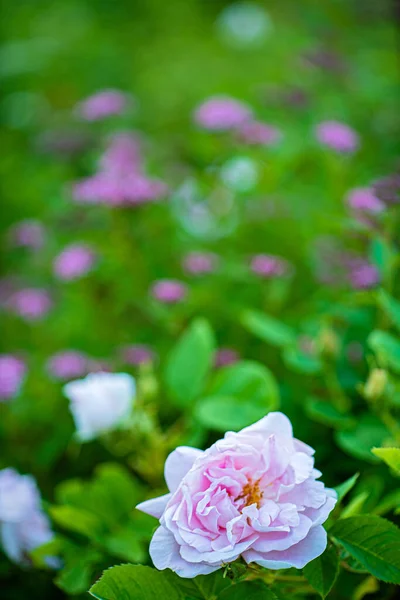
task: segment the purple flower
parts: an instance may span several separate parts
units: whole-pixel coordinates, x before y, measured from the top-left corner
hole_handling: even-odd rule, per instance
[[[61,280],[68,281],[79,278],[87,274],[93,267],[95,260],[95,255],[89,247],[84,244],[75,243],[66,247],[55,259],[53,265],[55,275]]]
[[[237,128],[251,119],[251,111],[246,105],[232,98],[223,96],[216,96],[210,98],[204,102],[196,109],[194,117],[196,123],[202,128],[213,131],[225,131]]]
[[[21,475],[11,468],[7,468],[0,471],[0,538],[2,547],[9,558],[17,564],[28,564],[27,554],[36,548],[50,541],[53,537],[48,518],[42,511],[40,495],[34,478],[28,475]]]
[[[380,275],[377,268],[366,260],[360,258],[358,259],[350,259],[348,262],[348,278],[353,288],[358,289],[367,289],[375,287],[380,283]]]
[[[81,377],[89,371],[88,357],[83,353],[73,350],[67,350],[56,353],[47,360],[47,369],[51,376],[59,380],[67,380]]]
[[[40,249],[43,246],[45,237],[45,230],[41,222],[35,220],[24,220],[12,226],[9,231],[11,243],[15,246],[30,248],[34,250]]]
[[[376,197],[384,203],[388,205],[395,204],[400,202],[400,173],[394,173],[396,174],[389,175],[374,182],[372,186],[372,190]]]
[[[120,355],[125,364],[128,364],[136,366],[146,363],[154,362],[155,358],[154,352],[149,346],[141,344],[134,344],[125,346],[120,349]]]
[[[264,278],[271,278],[283,276],[287,274],[289,270],[289,265],[284,259],[271,255],[263,254],[259,254],[252,257],[250,267],[253,273]]]
[[[133,171],[140,172],[142,168],[140,148],[138,138],[128,132],[121,132],[112,136],[108,145],[100,160],[100,171],[121,176],[128,175]]]
[[[323,121],[316,128],[316,137],[321,144],[325,145],[338,152],[343,153],[354,153],[358,148],[360,143],[358,134],[355,131],[345,124],[337,121]]]
[[[16,396],[18,393],[22,384],[26,371],[26,366],[24,362],[15,356],[8,354],[0,354],[0,401],[8,400]]]
[[[231,365],[239,361],[240,357],[237,351],[231,348],[225,347],[221,347],[216,351],[214,359],[214,368],[220,368],[226,366]]]
[[[150,542],[150,554],[156,568],[161,570],[169,568],[181,577],[188,578],[208,574],[241,557],[247,563],[255,563],[272,570],[294,567],[300,569],[324,552],[327,544],[327,534],[322,526],[336,504],[337,493],[318,480],[322,473],[314,468],[313,449],[293,436],[292,426],[288,418],[280,412],[271,412],[261,420],[237,433],[230,432],[205,451],[187,447],[179,447],[168,456],[165,466],[165,478],[169,491],[166,495],[143,502],[136,508],[159,519],[160,525]]]
[[[98,92],[79,103],[76,109],[78,115],[83,119],[89,121],[94,121],[103,119],[110,116],[122,114],[127,109],[128,103],[127,96],[118,90],[111,89],[107,89]]]
[[[238,133],[239,139],[248,144],[253,145],[259,145],[268,146],[275,145],[282,137],[281,132],[277,128],[262,122],[254,121],[250,121],[245,123],[238,128]]]
[[[137,205],[158,200],[166,195],[168,188],[162,181],[155,179],[150,179],[145,175],[133,172],[123,177],[110,173],[102,173],[100,172],[95,175],[74,183],[73,194],[75,200],[81,203],[90,204],[103,204],[111,206],[128,206]]]
[[[219,257],[215,254],[207,252],[191,252],[184,257],[183,263],[183,267],[186,273],[192,275],[200,275],[214,272],[218,266],[219,261]]]
[[[45,317],[53,304],[48,293],[45,289],[37,288],[25,288],[12,293],[7,299],[6,304],[7,308],[12,312],[18,315],[28,321],[34,321],[39,320]]]
[[[356,188],[347,193],[346,200],[348,206],[357,212],[361,212],[375,214],[382,212],[385,208],[384,203],[376,196],[371,188]]]
[[[167,279],[162,279],[157,281],[152,285],[151,290],[151,295],[157,300],[163,303],[168,304],[174,304],[183,301],[187,295],[188,290],[186,284],[183,283],[177,280]]]

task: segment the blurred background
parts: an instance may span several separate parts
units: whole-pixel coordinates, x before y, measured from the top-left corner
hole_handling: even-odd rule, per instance
[[[77,460],[69,445],[74,426],[60,388],[63,381],[100,369],[136,371],[150,361],[155,369],[192,316],[206,316],[215,329],[222,365],[241,357],[265,361],[275,373],[282,367],[279,357],[237,325],[243,308],[258,308],[299,328],[300,349],[306,356],[325,309],[350,316],[342,337],[359,361],[372,318],[368,311],[353,319],[339,302],[351,290],[369,290],[381,276],[380,247],[372,246],[377,224],[355,218],[348,194],[394,172],[399,166],[400,101],[396,3],[384,0],[306,0],[296,1],[148,0],[136,1],[75,0],[4,0],[0,57],[1,100],[0,169],[2,183],[0,293],[1,353],[16,357],[15,376],[7,369],[7,383],[24,378],[24,395],[0,424],[1,463],[36,475],[44,497],[52,500],[56,483],[70,476],[90,476],[94,465],[109,458],[106,448],[87,446]],[[132,131],[127,153],[132,158],[140,145],[142,184],[151,200],[131,203],[93,202],[75,186],[105,167],[114,135]],[[236,99],[268,128],[234,134],[228,127],[216,132],[199,121],[198,108],[212,96]],[[50,583],[46,573],[14,570],[2,561],[0,575],[4,575],[10,599],[67,597]],[[82,101],[110,88],[123,95],[126,109],[107,119],[82,118]],[[299,384],[289,376],[284,384],[283,403],[291,415],[302,415],[302,407],[290,405],[290,391]],[[343,369],[343,382],[351,387],[366,367],[361,361],[354,369]],[[333,122],[333,139],[324,140],[319,125]],[[77,257],[63,262],[62,252],[78,243]],[[167,409],[160,408],[162,422],[173,420]],[[324,461],[323,438],[314,440]],[[306,426],[299,417],[298,437]]]

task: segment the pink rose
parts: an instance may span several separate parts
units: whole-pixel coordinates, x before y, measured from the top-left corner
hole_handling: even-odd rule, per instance
[[[188,578],[210,573],[241,556],[248,563],[254,562],[268,569],[301,568],[325,551],[327,540],[326,532],[321,525],[327,518],[336,503],[336,493],[317,480],[321,473],[314,468],[313,449],[293,437],[291,422],[282,413],[272,412],[261,420],[237,433],[229,432],[206,451],[180,446],[168,456],[165,467],[165,477],[170,493],[141,503],[139,509],[159,519],[161,526],[156,530],[150,545],[150,554],[157,569],[169,568],[182,577]]]

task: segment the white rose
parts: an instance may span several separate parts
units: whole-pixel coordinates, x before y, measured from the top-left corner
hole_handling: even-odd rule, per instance
[[[92,440],[100,434],[117,428],[125,422],[131,414],[135,398],[135,379],[127,373],[110,373],[100,372],[90,374],[84,378],[70,382],[64,386],[63,391],[65,395],[70,401],[70,409],[75,422],[77,437],[82,441]]]
[[[27,554],[37,547],[50,541],[53,537],[48,518],[42,511],[40,495],[34,479],[28,475],[21,475],[11,468],[0,470],[0,543],[10,560],[20,564],[28,564]],[[48,565],[54,564],[51,558]]]

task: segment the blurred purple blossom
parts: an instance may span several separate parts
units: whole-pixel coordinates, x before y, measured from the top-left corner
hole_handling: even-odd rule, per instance
[[[103,119],[110,116],[122,114],[127,109],[128,103],[128,99],[126,95],[118,90],[110,89],[105,89],[96,93],[79,103],[76,108],[77,114],[83,119],[89,121],[94,121]]]
[[[75,243],[66,247],[55,259],[53,265],[54,272],[57,277],[62,280],[67,281],[73,280],[81,277],[88,273],[92,268],[96,259],[94,253],[87,245]]]
[[[255,121],[250,121],[245,123],[238,128],[238,136],[241,141],[251,145],[261,145],[265,146],[274,145],[280,141],[282,137],[281,131],[275,127],[263,122]]]
[[[18,393],[22,384],[26,371],[26,364],[19,358],[10,354],[0,354],[0,401],[8,400],[16,396]]]
[[[289,273],[289,265],[287,261],[279,257],[266,254],[257,254],[252,257],[250,264],[250,268],[253,273],[264,278],[270,278],[283,276]]]
[[[251,111],[249,107],[236,99],[224,96],[214,96],[203,102],[196,110],[194,116],[195,122],[201,127],[213,131],[225,131],[237,128],[251,119]]]
[[[214,359],[214,368],[220,368],[226,366],[231,365],[239,361],[240,359],[239,353],[235,349],[227,347],[221,347],[216,351]]]
[[[186,273],[190,275],[200,275],[214,272],[217,268],[219,263],[219,258],[216,254],[209,252],[191,252],[186,255],[183,260],[183,267]]]
[[[73,195],[75,200],[81,203],[92,204],[105,204],[111,206],[129,206],[141,204],[158,200],[164,197],[167,193],[168,189],[165,183],[156,179],[150,179],[145,175],[132,172],[132,173],[123,177],[114,174],[101,172],[75,183],[73,187]]]
[[[380,275],[378,269],[372,264],[365,259],[361,258],[353,258],[348,261],[348,278],[350,283],[354,289],[367,289],[375,287],[380,283]]]
[[[151,290],[151,295],[157,300],[163,303],[170,304],[178,303],[186,298],[188,290],[187,285],[177,280],[167,279],[162,279],[157,281],[152,285]]]
[[[88,357],[84,354],[78,351],[72,350],[65,350],[55,354],[48,359],[46,366],[47,370],[52,377],[59,380],[67,380],[81,377],[89,372],[89,364]]]
[[[316,136],[319,142],[324,145],[329,147],[338,152],[345,153],[354,153],[358,148],[360,143],[358,134],[351,128],[345,124],[337,121],[331,120],[333,121],[325,121],[320,123],[316,128]]]
[[[346,202],[350,208],[356,211],[374,214],[382,212],[385,208],[384,203],[376,196],[371,188],[356,188],[349,191],[346,197]]]
[[[120,132],[111,136],[108,145],[101,158],[99,164],[99,171],[117,175],[127,175],[133,171],[140,172],[142,168],[142,160],[139,141],[136,136],[129,132]]]
[[[41,222],[36,220],[31,219],[22,221],[15,224],[9,229],[9,233],[11,244],[18,247],[26,247],[35,250],[39,249],[43,246],[45,238],[45,229]]]
[[[10,311],[28,321],[34,321],[39,320],[46,316],[52,306],[52,302],[48,293],[47,290],[40,288],[25,288],[14,292],[7,298],[5,305]]]
[[[120,350],[120,354],[121,358],[126,364],[135,365],[135,366],[146,363],[154,362],[155,358],[155,354],[153,350],[148,346],[143,344],[133,344],[131,345],[123,346]]]
[[[165,183],[160,180],[151,178],[142,172],[141,156],[137,137],[125,132],[117,134],[110,139],[109,144],[100,160],[99,169],[95,174],[74,183],[72,190],[75,201],[86,204],[103,204],[111,206],[123,206],[136,205],[159,200],[167,194],[168,189]]]

